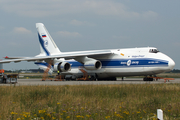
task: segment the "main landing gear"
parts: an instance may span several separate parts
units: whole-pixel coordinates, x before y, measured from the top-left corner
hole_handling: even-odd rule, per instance
[[[151,77],[145,77],[144,76],[143,81],[153,81],[153,78]]]

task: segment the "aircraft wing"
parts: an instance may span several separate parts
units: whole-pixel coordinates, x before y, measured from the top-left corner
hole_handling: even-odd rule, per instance
[[[15,63],[23,61],[29,61],[27,62],[34,61],[41,61],[51,59],[53,59],[58,58],[56,59],[62,58],[66,58],[64,59],[69,58],[67,59],[72,58],[86,56],[90,57],[91,56],[97,56],[95,55],[99,56],[104,55],[111,54],[113,53],[109,50],[96,50],[92,51],[86,51],[70,52],[64,52],[56,55],[44,56],[27,57],[24,57],[17,59],[4,60],[0,61],[0,63],[6,63],[15,62]]]
[[[21,59],[26,57],[9,57],[7,56],[3,58],[8,59]]]

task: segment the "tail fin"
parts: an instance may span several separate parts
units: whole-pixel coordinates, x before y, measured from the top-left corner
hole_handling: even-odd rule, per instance
[[[38,32],[38,34],[40,45],[40,51],[41,51],[40,55],[44,55],[48,56],[53,54],[60,53],[60,50],[59,49],[52,38],[47,30],[44,25],[45,24],[40,23],[36,23],[36,27]]]

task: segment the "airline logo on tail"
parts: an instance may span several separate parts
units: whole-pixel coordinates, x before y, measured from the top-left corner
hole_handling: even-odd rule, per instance
[[[44,46],[47,47],[48,47],[48,41],[46,39],[44,42]]]

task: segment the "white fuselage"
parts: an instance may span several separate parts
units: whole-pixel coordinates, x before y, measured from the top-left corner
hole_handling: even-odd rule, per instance
[[[156,48],[148,47],[144,48],[140,48],[120,49],[115,49],[111,50],[112,54],[108,55],[101,56],[97,56],[91,57],[97,60],[100,60],[102,64],[102,68],[97,70],[86,70],[88,74],[92,74],[96,73],[97,74],[99,78],[112,77],[119,77],[130,76],[134,76],[145,75],[143,76],[150,75],[155,75],[164,72],[172,70],[175,65],[174,61],[171,58],[164,54],[160,52],[150,52],[150,50],[156,50]],[[62,73],[65,74],[71,74],[75,75],[82,74],[82,72],[78,69],[84,65],[72,59],[71,60],[67,60],[65,61],[71,64],[71,70],[67,72]]]

